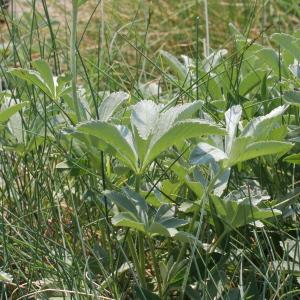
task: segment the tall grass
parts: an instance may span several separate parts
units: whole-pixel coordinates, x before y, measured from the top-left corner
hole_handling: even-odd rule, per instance
[[[281,273],[279,261],[286,261],[293,271],[299,267],[281,246],[283,240],[292,239],[299,243],[298,225],[275,219],[264,227],[249,225],[218,237],[213,231],[210,223],[205,221],[209,187],[193,215],[188,215],[190,232],[196,236],[194,242],[183,244],[159,237],[156,242],[142,235],[116,229],[109,218],[115,209],[102,192],[107,189],[118,189],[127,184],[153,201],[153,190],[158,193],[164,181],[176,177],[173,166],[178,160],[183,166],[187,163],[186,150],[173,149],[168,158],[172,163],[167,165],[156,159],[143,178],[130,173],[109,154],[104,151],[90,161],[87,153],[79,152],[75,142],[67,149],[64,135],[56,127],[59,112],[64,110],[65,102],[49,104],[47,97],[33,86],[12,77],[6,70],[13,67],[32,68],[31,62],[39,57],[48,61],[56,75],[70,71],[72,76],[72,99],[76,117],[72,119],[74,124],[82,120],[80,96],[94,105],[95,119],[99,119],[97,108],[103,99],[103,91],[127,91],[131,93],[130,105],[142,98],[141,84],[156,82],[165,93],[157,95],[152,99],[171,105],[182,102],[187,103],[199,99],[207,99],[210,95],[208,83],[215,70],[211,69],[207,74],[197,75],[194,82],[179,83],[169,72],[170,68],[157,55],[159,48],[178,54],[186,54],[196,59],[197,67],[212,50],[224,45],[231,51],[222,75],[229,83],[231,92],[226,101],[226,108],[242,103],[244,111],[257,108],[257,103],[245,102],[240,95],[240,70],[242,64],[248,64],[245,55],[247,49],[237,49],[231,35],[224,30],[224,26],[231,21],[237,24],[244,35],[259,42],[266,29],[270,33],[289,28],[290,20],[297,22],[298,8],[286,1],[254,3],[231,1],[165,1],[89,1],[79,8],[76,0],[72,0],[72,14],[56,1],[28,1],[24,4],[14,0],[14,7],[26,7],[26,12],[12,10],[4,15],[5,20],[1,27],[1,54],[0,77],[8,83],[12,102],[30,101],[30,107],[25,119],[21,112],[16,129],[20,134],[18,142],[1,140],[0,164],[1,168],[0,270],[13,276],[12,282],[0,280],[1,299],[93,299],[151,299],[148,290],[156,292],[158,299],[200,299],[195,290],[201,291],[201,299],[209,299],[213,291],[218,299],[243,299],[259,286],[261,299],[295,299],[299,294],[298,276]],[[298,171],[281,161],[275,165],[262,158],[247,163],[247,171],[239,172],[240,165],[233,168],[227,189],[232,190],[251,180],[257,181],[275,199],[282,197],[285,201],[298,196],[297,181]],[[196,198],[186,186],[174,196],[171,184],[168,193],[163,197],[173,202]],[[179,286],[175,276],[166,290],[162,270],[173,263],[180,282]],[[206,103],[202,112],[224,126],[224,122],[215,108]],[[72,162],[72,169],[56,167],[63,161]],[[128,109],[124,109],[122,122],[127,125],[129,116]],[[179,204],[175,209],[180,217],[184,217]],[[78,96],[79,87],[84,87],[85,95]],[[285,10],[293,11],[293,15],[282,15]],[[145,193],[148,184],[153,187],[149,194]],[[205,36],[205,46],[201,47],[201,38]],[[37,145],[30,149],[30,142]],[[192,93],[196,85],[197,94]],[[206,170],[208,178],[211,170]]]

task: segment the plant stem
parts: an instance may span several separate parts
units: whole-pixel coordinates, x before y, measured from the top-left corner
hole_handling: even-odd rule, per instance
[[[132,238],[131,232],[129,230],[128,235],[128,244],[129,248],[133,261],[134,264],[140,281],[143,287],[145,288],[146,286],[144,273],[140,266],[137,254],[135,250],[135,247]]]
[[[145,250],[144,246],[145,246],[144,240],[145,238],[143,233],[139,231],[138,236],[138,243],[139,247],[138,251],[139,255],[140,265],[141,271],[142,269],[144,280],[145,278],[144,276],[145,272]],[[135,190],[138,194],[140,190],[140,188],[141,179],[140,175],[136,175],[135,182]]]
[[[79,121],[80,123],[81,119],[79,105],[78,99],[77,96],[77,61],[76,57],[77,37],[77,23],[78,9],[78,5],[77,0],[73,0],[72,3],[72,22],[70,47],[71,51],[71,63],[72,85],[72,92],[74,107],[78,123]]]
[[[224,171],[223,169],[220,169],[213,179],[210,182],[208,186],[200,200],[199,206],[195,209],[192,219],[189,226],[188,232],[190,232],[192,231],[196,221],[201,209],[205,204],[204,202],[207,198],[214,186],[217,179],[221,176]],[[181,249],[177,261],[178,262],[182,259],[187,249],[187,245],[184,245]]]
[[[162,299],[163,295],[162,290],[161,279],[158,262],[156,258],[155,252],[155,248],[152,240],[151,237],[150,237],[148,241],[150,249],[150,251],[153,263],[154,270],[157,282],[158,289],[160,298]]]

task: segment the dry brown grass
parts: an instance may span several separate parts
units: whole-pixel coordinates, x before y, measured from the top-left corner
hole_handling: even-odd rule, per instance
[[[142,50],[148,55],[155,57],[157,50],[162,48],[177,55],[184,53],[193,56],[195,51],[196,40],[195,31],[195,20],[199,15],[200,33],[200,43],[202,44],[205,33],[205,21],[203,1],[187,0],[103,0],[95,11],[97,0],[90,0],[80,8],[79,19],[79,39],[85,30],[85,33],[80,48],[83,54],[91,58],[97,54],[96,50],[100,42],[104,55],[114,48],[113,59],[122,63],[136,63],[137,55],[135,47]],[[250,28],[250,37],[254,38],[271,25],[268,30],[268,34],[279,30],[279,24],[281,30],[286,32],[299,25],[299,20],[295,14],[284,15],[277,5],[271,1],[264,6],[262,1],[257,1],[256,7],[253,1],[208,0],[209,20],[211,46],[214,48],[229,47],[232,40],[228,27],[229,22],[234,23],[242,32],[246,32],[248,27]],[[46,0],[51,21],[58,21],[55,30],[60,37],[61,47],[67,47],[68,32],[71,12],[71,0]],[[32,0],[15,0],[15,11],[19,17],[25,12],[32,13]],[[36,11],[44,17],[44,10],[42,0],[37,0],[36,5]],[[126,36],[134,46],[130,45],[122,36]],[[50,33],[45,30],[45,37]]]

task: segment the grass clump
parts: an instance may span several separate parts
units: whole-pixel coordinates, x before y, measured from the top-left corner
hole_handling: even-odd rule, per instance
[[[3,14],[1,55],[0,130],[1,213],[0,224],[0,285],[1,299],[297,299],[300,289],[298,213],[299,205],[299,93],[300,81],[299,64],[300,54],[299,31],[290,32],[290,21],[297,23],[298,8],[287,1],[253,3],[233,2],[161,1],[160,6],[156,2],[132,1],[89,1],[55,2],[16,1],[11,10]],[[219,29],[230,21],[227,35]],[[289,16],[282,15],[286,11],[294,12]]]

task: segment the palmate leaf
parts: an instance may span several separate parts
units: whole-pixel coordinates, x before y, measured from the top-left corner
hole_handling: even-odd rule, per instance
[[[131,116],[131,122],[132,128],[134,135],[135,143],[138,153],[140,159],[142,162],[149,146],[151,136],[152,136],[155,127],[159,119],[160,110],[161,110],[163,106],[155,104],[153,101],[142,100],[133,106],[133,110]]]
[[[204,136],[212,134],[213,135],[222,135],[226,134],[226,131],[214,124],[210,123],[206,121],[193,119],[186,120],[177,122],[168,130],[165,133],[162,128],[163,135],[160,131],[153,135],[145,159],[143,163],[143,167],[147,166],[151,161],[155,159],[158,155],[166,150],[173,145],[181,142],[189,138]]]
[[[146,153],[149,149],[149,145],[154,138],[159,134],[162,135],[172,128],[175,123],[190,117],[201,107],[202,103],[198,101],[191,103],[176,106],[168,109],[163,112],[160,112],[164,109],[162,105],[156,104],[152,101],[147,100],[143,100],[134,105],[131,117],[131,123],[134,136],[135,143],[138,153],[140,161],[144,160]]]
[[[133,170],[137,172],[137,154],[134,146],[131,132],[125,127],[107,123],[108,122],[94,121],[82,123],[75,127],[77,131],[97,137],[101,140],[105,141],[109,145],[117,151],[119,155],[123,162]]]
[[[134,106],[131,119],[133,133],[127,127],[114,125],[106,122],[98,121],[92,121],[79,124],[76,128],[76,131],[82,133],[94,136],[98,138],[113,148],[124,163],[137,173],[142,173],[148,165],[159,155],[170,147],[189,138],[204,136],[211,134],[216,134],[221,135],[226,134],[225,130],[214,124],[204,120],[194,119],[185,119],[192,116],[194,112],[198,110],[201,105],[201,101],[172,108],[160,114],[161,105],[157,105],[151,101],[142,101]]]

